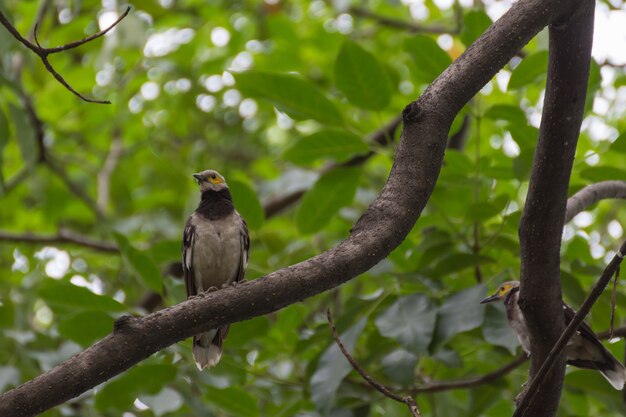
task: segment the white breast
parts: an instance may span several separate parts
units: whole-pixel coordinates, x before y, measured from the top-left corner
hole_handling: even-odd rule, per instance
[[[230,283],[236,279],[240,265],[242,248],[241,237],[242,224],[238,214],[234,212],[226,218],[217,220],[208,220],[194,212],[191,222],[195,227],[195,237],[192,263],[194,271],[196,290],[200,292],[212,287],[220,288],[224,284]]]

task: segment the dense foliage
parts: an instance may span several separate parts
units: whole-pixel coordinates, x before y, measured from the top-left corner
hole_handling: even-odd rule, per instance
[[[182,227],[200,197],[190,173],[217,168],[228,180],[237,207],[250,226],[252,244],[248,280],[315,255],[340,240],[383,185],[394,158],[393,140],[372,143],[367,139],[391,121],[492,22],[493,8],[472,2],[371,1],[350,7],[351,2],[265,1],[136,0],[129,16],[105,38],[50,57],[52,65],[82,94],[112,101],[112,105],[85,104],[61,86],[32,54],[2,28],[0,35],[0,238],[0,388],[0,392],[38,375],[110,333],[115,318],[123,314],[144,314],[156,308],[153,293],[160,294],[166,307],[186,299],[177,267]],[[433,383],[484,375],[514,360],[520,351],[501,307],[478,303],[501,282],[519,277],[519,244],[517,235],[540,118],[547,62],[547,38],[541,33],[460,113],[450,133],[459,133],[461,145],[448,150],[438,185],[417,225],[403,244],[373,270],[337,289],[270,315],[232,326],[219,367],[199,373],[192,362],[190,340],[172,346],[81,397],[44,415],[87,416],[375,416],[407,414],[406,408],[365,386],[333,343],[324,313],[330,307],[346,345],[374,377],[402,394]],[[602,61],[592,65],[587,106],[570,191],[601,180],[626,179],[626,75],[623,69]],[[577,216],[564,230],[562,278],[565,300],[578,306],[616,247],[626,225],[624,203],[608,200]],[[38,40],[46,47],[77,40],[107,25],[124,9],[114,1],[4,1],[0,7],[22,35],[30,33],[39,15]],[[416,396],[423,416],[508,416],[526,375],[526,364],[494,382]],[[623,399],[596,372],[568,369],[561,415],[622,415]],[[594,308],[590,323],[596,331],[608,330],[611,304],[608,292]],[[306,189],[301,199],[277,214],[264,215],[267,202]],[[598,4],[599,14],[625,7],[620,1]],[[624,342],[607,345],[617,357],[623,357]],[[618,307],[626,303],[626,289],[618,284]],[[371,156],[349,166],[339,164],[370,152]]]

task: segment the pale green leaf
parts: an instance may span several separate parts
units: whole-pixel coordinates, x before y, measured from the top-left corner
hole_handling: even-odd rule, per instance
[[[114,320],[108,315],[100,311],[84,311],[62,320],[58,323],[58,330],[61,335],[66,338],[76,342],[82,346],[89,346],[94,342],[102,338],[112,331]]]
[[[159,364],[151,364],[147,365],[139,365],[132,368],[118,378],[109,382],[101,389],[97,393],[95,397],[95,405],[98,410],[125,410],[129,408],[140,394],[156,394],[169,382],[175,379],[177,367],[173,365]]]
[[[113,236],[117,244],[124,259],[128,265],[141,280],[146,287],[158,293],[162,292],[163,281],[162,276],[159,270],[152,260],[143,252],[133,247],[125,236],[117,232],[113,232]]]
[[[421,294],[415,294],[401,297],[376,319],[375,323],[379,331],[383,336],[397,340],[405,349],[416,354],[426,354],[434,333],[437,313],[436,307],[429,298]]]
[[[39,152],[36,135],[35,131],[32,124],[29,120],[25,110],[9,103],[10,116],[15,128],[14,131],[16,135],[20,151],[25,164],[29,166],[34,166],[37,160]]]
[[[519,342],[515,334],[509,325],[506,315],[505,309],[503,303],[492,303],[486,306],[484,322],[482,328],[483,337],[484,337],[486,341],[495,346],[501,346],[509,350],[513,354],[515,353],[516,349],[519,345]]]
[[[471,330],[478,327],[482,324],[484,315],[484,306],[480,304],[486,291],[484,285],[477,285],[448,297],[439,308],[437,314],[437,322],[435,339],[439,345],[443,343],[459,333]]]
[[[353,104],[359,107],[370,110],[381,110],[388,106],[392,93],[390,81],[383,67],[373,55],[354,42],[350,41],[344,41],[334,66],[335,82],[338,89],[345,94],[346,98]]]
[[[245,94],[254,97],[266,99],[280,110],[296,120],[314,119],[327,124],[334,125],[342,124],[342,115],[332,102],[321,93],[317,87],[308,81],[292,75],[250,71],[234,75],[239,89]]]
[[[344,162],[356,154],[363,154],[368,151],[368,147],[359,136],[343,130],[333,129],[324,129],[311,135],[299,139],[285,152],[284,158],[299,165],[307,165],[313,163],[319,159],[326,158],[332,159],[338,162]]]
[[[237,210],[245,220],[249,229],[257,229],[262,226],[264,219],[264,212],[256,193],[252,187],[245,181],[236,179],[228,181],[229,187],[232,194],[233,201]]]
[[[361,172],[361,167],[342,167],[334,169],[321,176],[311,189],[305,193],[296,213],[296,224],[299,230],[303,233],[310,233],[317,232],[325,226],[330,220],[342,207],[351,203],[354,197]]]
[[[423,35],[419,35],[406,39],[404,46],[406,51],[412,56],[415,66],[415,71],[416,77],[420,82],[427,83],[431,82],[452,63],[451,59],[447,53],[441,49],[437,43],[433,38]]]
[[[59,281],[51,279],[47,279],[40,283],[36,293],[51,306],[57,306],[78,309],[117,312],[125,311],[125,307],[113,298],[103,295],[99,295],[92,292],[86,288],[77,286],[65,281]]]
[[[617,137],[617,138],[610,146],[610,151],[612,151],[622,153],[626,153],[626,131],[622,133]]]
[[[529,55],[522,60],[518,66],[514,69],[509,81],[507,89],[510,90],[516,89],[532,83],[540,77],[545,77],[547,72],[548,58],[548,51],[541,51],[536,53]]]
[[[478,9],[471,10],[464,14],[462,28],[460,35],[459,35],[462,42],[467,46],[471,45],[492,23],[490,17],[486,14],[484,10]]]
[[[333,406],[337,390],[343,379],[351,372],[352,368],[347,360],[335,343],[331,343],[321,356],[316,369],[310,380],[311,394],[311,399],[315,404],[317,409],[326,415]],[[365,326],[366,320],[362,319],[340,336],[345,347],[350,351],[354,351],[354,347],[357,339]]]

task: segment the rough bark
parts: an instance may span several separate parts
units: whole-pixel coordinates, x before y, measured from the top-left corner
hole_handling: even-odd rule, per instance
[[[520,224],[519,232],[521,251],[521,284],[519,304],[523,311],[529,328],[532,349],[530,379],[534,377],[565,328],[564,318],[561,307],[560,264],[560,245],[565,216],[568,186],[585,103],[593,32],[594,1],[582,0],[571,16],[564,16],[550,26],[548,74],[542,119],[537,146],[535,151],[528,193]],[[566,358],[562,353],[556,360],[553,370],[545,379],[544,386],[526,410],[520,410],[528,416],[554,416],[557,411],[563,382]]]

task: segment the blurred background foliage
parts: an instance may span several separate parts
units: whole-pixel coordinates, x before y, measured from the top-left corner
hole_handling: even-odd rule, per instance
[[[135,0],[130,15],[106,37],[50,58],[53,65],[77,91],[113,103],[102,105],[83,103],[55,81],[35,56],[0,29],[0,194],[0,390],[4,391],[47,370],[111,332],[113,320],[123,314],[142,314],[186,299],[177,266],[182,226],[200,198],[190,173],[214,167],[227,177],[237,206],[250,225],[252,244],[248,280],[308,258],[339,242],[382,187],[394,160],[393,132],[381,130],[506,9],[510,2],[377,0],[365,1]],[[464,108],[451,129],[461,143],[448,151],[437,187],[417,225],[400,247],[371,271],[341,287],[272,314],[232,326],[221,364],[208,372],[198,372],[192,362],[189,339],[165,349],[124,374],[51,411],[46,416],[365,416],[406,415],[406,409],[366,387],[334,346],[324,313],[330,307],[347,346],[375,378],[401,392],[416,392],[435,383],[483,376],[513,361],[521,353],[500,306],[477,304],[503,280],[517,279],[519,267],[518,227],[541,113],[547,58],[547,34],[543,31]],[[595,181],[626,178],[626,77],[622,64],[596,55],[590,78],[588,103],[571,182],[571,193]],[[564,230],[562,280],[566,301],[577,307],[617,246],[626,225],[626,207],[619,201],[604,201],[576,217]],[[110,24],[127,5],[113,0],[3,0],[0,8],[23,35],[31,33],[37,20],[39,41],[46,47],[77,40]],[[508,416],[527,371],[527,363],[498,379],[461,388],[417,394],[423,416]],[[597,373],[568,369],[560,416],[623,415],[623,399]],[[589,320],[596,331],[609,329],[610,294],[603,296]],[[626,10],[622,0],[598,1],[598,15],[607,19]],[[608,345],[618,358],[624,356],[624,341]],[[294,200],[279,211],[268,207],[287,196]],[[618,285],[618,307],[626,304],[626,286]],[[368,141],[377,130],[389,140]]]

